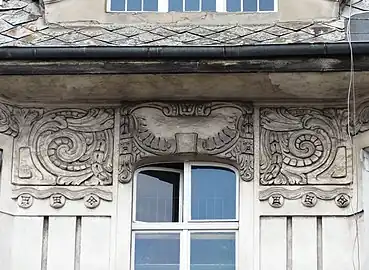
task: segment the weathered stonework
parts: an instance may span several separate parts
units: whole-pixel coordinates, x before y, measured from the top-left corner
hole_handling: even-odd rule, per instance
[[[304,108],[262,108],[260,113],[261,133],[261,144],[260,183],[263,185],[290,185],[313,184],[348,184],[352,182],[351,173],[351,156],[352,154],[351,145],[347,131],[347,114],[345,109],[338,109],[334,108],[326,109]]]
[[[220,103],[212,103],[193,104],[169,103],[148,103],[135,106],[125,106],[121,111],[120,156],[119,181],[123,183],[131,181],[137,163],[148,157],[190,154],[195,155],[212,156],[229,160],[235,163],[238,167],[241,179],[245,181],[251,181],[254,175],[253,156],[254,149],[253,142],[253,125],[252,110],[249,105],[242,104]]]
[[[335,203],[338,208],[346,208],[355,195],[352,189],[352,135],[369,130],[368,102],[361,102],[356,113],[356,132],[349,136],[347,123],[348,117],[346,109],[341,107],[268,107],[256,108],[259,112],[259,119],[253,119],[254,107],[250,104],[224,102],[182,103],[149,102],[136,104],[123,104],[118,111],[109,107],[87,108],[23,108],[7,104],[0,104],[0,129],[1,133],[13,138],[12,190],[12,198],[18,201],[20,207],[29,209],[35,201],[48,199],[51,208],[62,208],[70,201],[84,200],[86,208],[94,208],[99,206],[100,200],[112,201],[111,186],[113,182],[113,149],[115,140],[119,140],[117,180],[123,183],[131,182],[136,167],[147,163],[167,161],[175,157],[194,160],[206,160],[221,161],[232,164],[239,169],[240,179],[251,182],[259,174],[260,194],[259,200],[269,202],[271,207],[280,208],[292,201],[300,200],[303,207],[313,207],[323,201]],[[260,136],[257,145],[259,149],[259,167],[254,168],[254,121],[260,124],[259,132]],[[114,136],[114,120],[120,118],[119,137]]]
[[[264,190],[259,193],[259,201],[268,201],[271,206],[277,208],[282,207],[284,200],[296,200],[301,199],[301,204],[307,207],[314,207],[320,200],[325,201],[334,201],[338,208],[343,208],[347,207],[350,203],[352,195],[352,189],[347,187],[337,187],[330,189],[326,190],[316,187],[309,186],[305,186],[297,189],[290,189],[283,187],[275,187]]]
[[[85,188],[77,190],[72,190],[67,188],[59,187],[52,187],[48,188],[38,187],[18,187],[13,189],[11,198],[18,201],[18,206],[24,208],[28,208],[32,206],[34,200],[42,200],[49,199],[50,207],[57,209],[61,208],[69,201],[75,201],[84,200],[86,208],[95,208],[99,205],[101,200],[108,201],[108,202],[112,201],[112,193],[103,189],[94,187]]]
[[[19,132],[15,139],[14,156],[14,173],[13,184],[20,185],[110,185],[112,181],[112,158],[114,115],[113,110],[96,108],[87,110],[81,109],[60,109],[50,110],[39,108],[20,109],[14,106],[13,111],[14,121],[18,124]]]

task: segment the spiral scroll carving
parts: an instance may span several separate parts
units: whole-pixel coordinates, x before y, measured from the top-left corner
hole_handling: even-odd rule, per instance
[[[348,175],[347,152],[351,151],[346,128],[346,114],[344,109],[326,109],[322,110],[316,109],[294,108],[263,108],[261,111],[261,160],[260,171],[261,175],[260,182],[265,185],[276,184],[280,185],[293,184],[316,184],[320,183],[329,184],[345,182],[351,182]]]
[[[62,109],[45,112],[41,117],[28,123],[30,132],[27,135],[27,139],[21,136],[18,141],[18,145],[23,145],[17,154],[19,158],[19,172],[16,180],[16,184],[32,183],[36,184],[65,185],[110,185],[112,182],[112,158],[114,115],[113,110],[96,108],[87,110],[79,109]],[[33,161],[31,165],[29,159]]]

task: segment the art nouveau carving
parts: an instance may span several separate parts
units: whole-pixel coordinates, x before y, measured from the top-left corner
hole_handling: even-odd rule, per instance
[[[352,195],[352,190],[348,187],[337,188],[329,189],[321,189],[316,187],[310,186],[306,186],[295,189],[291,189],[283,187],[273,187],[259,192],[259,201],[268,201],[272,207],[278,208],[283,206],[284,199],[291,200],[296,200],[301,199],[302,204],[307,207],[313,207],[317,204],[318,200],[330,201],[334,200],[337,206],[341,208],[347,207],[350,203]]]
[[[112,158],[114,115],[113,110],[96,108],[87,110],[81,109],[58,109],[54,110],[32,109],[16,109],[13,114],[21,128],[15,140],[15,147],[14,156],[15,162],[13,183],[17,185],[110,185],[112,181]]]
[[[308,184],[346,184],[351,183],[351,154],[352,150],[347,131],[347,114],[345,109],[334,108],[328,109],[304,108],[262,108],[260,112],[261,135],[260,148],[261,159],[260,164],[260,183],[263,185],[285,185]]]
[[[12,111],[13,111],[13,107],[12,106],[0,103],[0,133],[1,133],[14,137],[18,135],[19,131],[19,125],[16,120],[13,116]]]
[[[123,183],[131,181],[133,171],[136,164],[147,156],[165,156],[187,154],[196,154],[219,157],[234,161],[238,165],[241,178],[246,181],[253,180],[253,132],[252,109],[246,104],[217,103],[187,104],[163,103],[149,103],[132,106],[125,106],[121,111],[120,156],[119,181]]]
[[[67,200],[76,201],[84,199],[84,203],[87,208],[95,208],[99,205],[101,200],[108,201],[112,201],[112,193],[98,188],[86,188],[78,190],[71,190],[65,187],[54,187],[43,189],[32,187],[23,187],[12,190],[12,199],[17,200],[19,206],[23,208],[29,208],[32,204],[34,199],[44,200],[49,198],[50,206],[54,208],[62,208],[66,204]]]
[[[357,107],[355,117],[352,113],[351,118],[351,122],[352,124],[355,120],[355,124],[352,128],[353,132],[353,134],[355,134],[367,131],[369,130],[369,101],[364,101]]]

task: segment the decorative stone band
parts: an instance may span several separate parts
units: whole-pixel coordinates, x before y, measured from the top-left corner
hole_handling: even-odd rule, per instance
[[[131,182],[136,165],[148,158],[171,158],[186,155],[195,155],[226,160],[236,165],[239,171],[241,180],[250,181],[254,179],[254,145],[253,110],[250,104],[241,104],[221,102],[201,103],[168,103],[152,102],[134,105],[128,104],[121,109],[119,172],[119,182],[124,183]]]
[[[294,200],[301,199],[302,204],[307,207],[314,207],[318,201],[318,199],[327,201],[330,200],[334,200],[336,205],[341,208],[347,207],[350,203],[352,196],[350,188],[337,188],[330,190],[326,190],[320,189],[316,187],[310,187],[306,186],[294,190],[281,187],[275,187],[264,190],[259,193],[259,201],[268,201],[271,206],[275,208],[279,208],[283,206],[285,199],[290,200]]]
[[[53,187],[48,189],[42,190],[31,187],[26,187],[22,188],[19,188],[12,191],[12,199],[17,200],[18,206],[22,208],[28,208],[32,206],[34,199],[49,199],[51,207],[56,208],[60,208],[64,206],[67,200],[79,200],[83,199],[86,207],[91,209],[99,206],[101,200],[108,201],[112,201],[112,193],[110,192],[95,188],[88,188],[80,190],[71,190],[63,188],[57,187]]]

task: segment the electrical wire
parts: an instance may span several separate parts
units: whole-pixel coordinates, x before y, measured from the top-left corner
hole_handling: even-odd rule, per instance
[[[347,40],[349,45],[350,51],[350,75],[348,91],[347,96],[347,104],[348,118],[347,125],[349,138],[352,146],[353,144],[353,140],[351,134],[352,129],[354,136],[356,132],[356,104],[355,81],[355,76],[354,57],[352,43],[351,28],[352,6],[352,0],[351,0],[349,6],[349,12],[347,28]],[[351,206],[355,222],[355,236],[353,245],[352,256],[352,261],[354,270],[356,270],[356,261],[359,270],[361,269],[360,248],[359,233],[359,217],[358,213],[359,203],[359,186],[358,179],[356,179],[356,195],[355,209]],[[352,128],[350,128],[351,121],[350,105],[351,97],[352,95],[352,107],[353,111]],[[352,169],[352,179],[354,179],[355,173]],[[355,258],[355,250],[357,254],[357,258]]]

